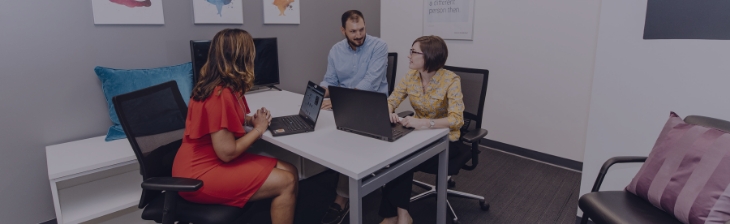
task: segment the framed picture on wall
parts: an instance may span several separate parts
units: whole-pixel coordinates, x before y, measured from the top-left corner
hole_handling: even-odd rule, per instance
[[[197,24],[243,24],[243,15],[242,0],[192,0],[193,5],[194,23]]]
[[[264,24],[300,24],[300,9],[298,0],[263,0]]]
[[[434,35],[439,36],[444,39],[469,40],[473,39],[474,5],[476,0],[424,0],[423,23],[423,35]]]
[[[147,24],[160,25],[164,24],[164,17],[161,0],[92,0],[92,9],[95,24]]]

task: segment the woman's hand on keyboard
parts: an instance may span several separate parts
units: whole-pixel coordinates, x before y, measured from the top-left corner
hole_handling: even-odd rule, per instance
[[[391,113],[390,115],[390,119],[391,123],[396,123],[400,121],[402,119],[395,113]]]

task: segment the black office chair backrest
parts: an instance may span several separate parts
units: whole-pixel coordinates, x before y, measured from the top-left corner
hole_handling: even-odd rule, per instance
[[[730,132],[730,122],[728,121],[718,119],[709,117],[695,115],[686,116],[684,120],[686,123],[698,125],[706,127],[718,129],[726,132]]]
[[[483,116],[484,104],[488,83],[489,70],[483,69],[477,69],[449,66],[445,66],[444,69],[451,71],[460,77],[461,81],[461,85],[465,110],[464,111],[464,127],[461,129],[468,131],[481,129],[482,118]]]
[[[161,84],[113,97],[113,102],[121,124],[138,160],[140,167],[140,172],[144,179],[155,177],[171,177],[172,165],[176,153],[180,145],[184,130],[187,111],[187,107],[174,80]],[[148,202],[162,192],[145,191],[140,201],[140,207],[144,207]]]
[[[386,70],[386,74],[388,85],[388,94],[390,95],[394,89],[395,84],[396,80],[397,64],[398,54],[394,52],[390,52],[387,57],[388,61],[388,66]]]

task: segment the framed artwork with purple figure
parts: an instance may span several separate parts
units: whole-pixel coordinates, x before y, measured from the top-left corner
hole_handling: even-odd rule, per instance
[[[193,5],[194,23],[197,24],[243,24],[243,13],[242,0],[192,0]]]
[[[161,0],[92,0],[92,9],[95,24],[139,24],[164,25],[164,17]]]

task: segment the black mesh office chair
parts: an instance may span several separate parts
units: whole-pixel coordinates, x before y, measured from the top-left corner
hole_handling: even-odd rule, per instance
[[[153,220],[158,223],[172,224],[176,222],[181,223],[232,223],[241,222],[249,218],[245,213],[248,207],[241,208],[222,205],[208,205],[192,203],[180,198],[177,192],[185,192],[196,191],[203,185],[203,181],[192,179],[171,177],[172,164],[178,149],[181,144],[186,120],[187,108],[179,91],[175,80],[165,83],[113,97],[113,103],[121,124],[134,151],[139,163],[140,172],[143,177],[142,187],[143,191],[138,208],[144,208],[141,219],[148,220]]]
[[[667,224],[682,223],[671,215],[655,207],[649,202],[625,190],[621,191],[599,191],[600,187],[609,168],[613,165],[619,163],[642,163],[646,161],[647,157],[641,157],[627,156],[625,157],[614,157],[607,160],[602,166],[600,170],[591,192],[580,197],[579,202],[580,209],[584,212],[582,217],[581,224],[586,224],[589,217],[595,224],[614,223],[624,223]],[[730,132],[730,122],[723,120],[708,117],[692,115],[685,118],[684,121],[689,124],[693,124],[718,129],[726,132]]]
[[[457,175],[461,169],[468,170],[474,170],[478,164],[479,144],[481,139],[487,135],[488,131],[481,128],[485,97],[488,83],[488,70],[446,66],[443,68],[453,72],[461,78],[461,82],[464,106],[464,125],[461,129],[461,136],[460,141],[466,144],[457,149],[450,149],[449,153],[448,174],[449,187],[455,186],[455,182],[451,179],[451,175]],[[478,200],[481,209],[485,211],[489,210],[489,204],[485,202],[485,197],[453,190],[447,189],[447,195]],[[413,202],[427,197],[436,195],[436,186],[414,180],[414,185],[429,190],[411,198],[411,202]],[[417,167],[416,170],[434,175],[438,173],[438,159],[435,157]],[[454,216],[453,223],[459,223],[458,218],[447,199],[447,204],[449,209]],[[471,165],[466,164],[471,160]]]
[[[388,85],[388,94],[390,95],[394,89],[395,84],[396,80],[395,80],[397,69],[397,64],[398,54],[394,52],[390,52],[387,57],[388,61],[387,70],[386,74]]]

